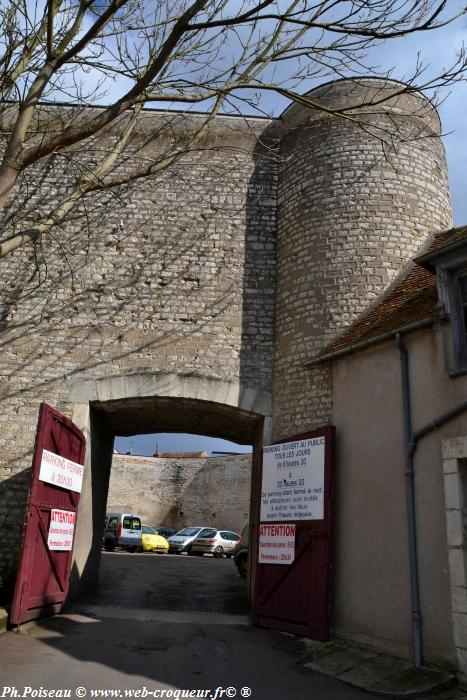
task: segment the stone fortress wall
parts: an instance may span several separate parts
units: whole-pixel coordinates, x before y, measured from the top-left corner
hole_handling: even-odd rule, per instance
[[[119,512],[133,512],[141,515],[145,524],[174,527],[178,529],[192,525],[202,525],[241,532],[249,516],[251,466],[251,455],[234,455],[199,458],[159,458],[114,454],[108,492],[107,509]]]
[[[260,389],[272,405],[272,438],[279,439],[328,423],[331,406],[330,380],[325,369],[305,369],[303,362],[365,309],[390,283],[431,231],[450,227],[451,215],[444,151],[439,136],[439,119],[429,103],[419,96],[392,97],[378,81],[364,81],[357,90],[347,81],[338,81],[309,94],[318,107],[310,112],[300,105],[291,106],[279,122],[218,116],[210,126],[199,152],[190,154],[163,173],[132,183],[116,198],[105,193],[74,213],[59,237],[50,238],[46,246],[19,250],[0,265],[1,310],[0,411],[0,525],[4,534],[0,547],[0,572],[16,570],[26,500],[28,476],[39,404],[43,399],[71,417],[74,409],[74,386],[79,382],[138,376],[147,379],[168,376],[225,382],[241,397]],[[138,137],[143,140],[156,129],[163,137],[195,127],[197,116],[175,115],[165,131],[166,114],[147,112]],[[64,160],[51,156],[36,174],[42,186],[58,198],[69,173]],[[335,104],[351,107],[362,98],[379,103],[341,119],[324,110]],[[22,182],[13,208],[26,200],[31,208],[41,207],[41,190]],[[111,130],[97,144],[104,149],[116,139]],[[279,143],[282,154],[269,150]]]
[[[2,293],[0,383],[2,406],[0,414],[0,525],[6,532],[0,543],[0,572],[13,571],[17,564],[39,405],[44,400],[72,418],[74,405],[73,386],[90,379],[141,377],[159,379],[168,376],[193,377],[262,389],[266,395],[271,394],[275,259],[276,163],[259,155],[258,138],[268,124],[264,119],[250,120],[220,117],[210,128],[199,153],[191,154],[163,174],[133,183],[116,198],[104,194],[74,214],[59,240],[50,238],[44,253],[25,247],[3,261],[0,270]],[[62,161],[50,158],[43,166],[49,170],[42,188],[56,188],[58,197],[61,179],[68,177]],[[145,116],[139,135],[142,139],[163,124],[167,117],[150,111]],[[196,119],[178,115],[169,125],[171,133],[196,127]],[[38,194],[29,190],[25,193],[35,205]],[[37,261],[38,273],[30,279]],[[103,138],[112,141],[111,132]]]
[[[438,115],[429,102],[417,94],[393,96],[401,86],[372,80],[361,81],[359,85],[343,80],[324,85],[308,94],[308,99],[326,108],[350,109],[346,120],[323,111],[310,112],[298,103],[289,107],[282,117],[283,138],[278,180],[278,206],[274,389],[274,430],[277,437],[292,435],[329,423],[331,413],[330,370],[323,367],[305,368],[304,363],[320,350],[326,342],[340,333],[385,290],[431,232],[452,227],[452,215],[444,149],[440,139],[440,125]],[[351,110],[354,104],[369,104],[360,110]]]

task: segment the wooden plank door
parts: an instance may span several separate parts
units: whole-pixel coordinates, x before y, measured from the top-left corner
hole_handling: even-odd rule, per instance
[[[43,402],[40,407],[33,459],[29,498],[23,532],[23,538],[18,572],[9,622],[16,624],[60,612],[67,595],[72,556],[72,549],[55,551],[49,533],[52,517],[56,519],[65,515],[69,522],[75,521],[80,495],[70,474],[79,473],[79,465],[84,465],[85,449],[85,438],[81,431],[67,418]],[[49,479],[55,479],[54,484],[39,478],[45,449],[51,460],[60,465],[56,477],[54,472],[50,472]],[[57,539],[66,531],[66,523],[54,531],[58,531]]]
[[[254,563],[256,569],[253,608],[253,620],[255,624],[325,641],[329,638],[331,611],[332,530],[334,453],[334,439],[335,431],[332,426],[326,426],[320,430],[293,436],[276,444],[324,439],[324,486],[322,518],[312,520],[284,518],[280,522],[295,525],[295,549],[293,562],[289,564]],[[258,540],[262,525],[267,522],[262,520],[257,528]]]

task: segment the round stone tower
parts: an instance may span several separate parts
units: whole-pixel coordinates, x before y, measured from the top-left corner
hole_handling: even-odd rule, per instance
[[[274,435],[276,439],[323,425],[331,420],[331,387],[328,367],[305,368],[302,364],[338,335],[385,290],[431,232],[452,227],[451,207],[444,149],[440,139],[440,120],[431,103],[419,93],[404,93],[402,83],[372,79],[348,80],[344,79],[321,86],[306,95],[312,107],[294,104],[286,110],[282,118],[281,160],[279,178],[275,367],[274,372]],[[332,112],[337,109],[346,111],[346,116],[337,116]]]

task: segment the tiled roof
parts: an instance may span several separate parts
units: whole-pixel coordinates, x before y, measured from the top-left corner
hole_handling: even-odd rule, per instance
[[[416,265],[412,262],[402,274],[398,281],[383,298],[380,302],[375,304],[365,315],[353,323],[345,334],[326,347],[318,357],[350,348],[356,344],[384,335],[404,326],[418,321],[433,315],[436,311],[438,299],[437,294],[436,275]]]
[[[351,351],[355,346],[389,334],[405,326],[422,321],[436,314],[438,302],[436,276],[430,262],[424,260],[434,253],[438,254],[456,247],[467,241],[467,226],[447,230],[439,233],[425,246],[417,260],[419,264],[411,263],[403,270],[399,277],[386,293],[355,321],[345,333],[323,349],[314,359],[324,358],[333,353]]]
[[[454,228],[437,234],[436,235],[428,246],[420,254],[416,261],[417,263],[427,267],[429,269],[434,269],[429,261],[431,257],[435,255],[437,256],[452,249],[454,249],[464,243],[467,238],[467,226]]]

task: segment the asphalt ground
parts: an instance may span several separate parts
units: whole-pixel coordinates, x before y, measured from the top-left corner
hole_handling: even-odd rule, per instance
[[[20,632],[11,631],[0,636],[0,697],[50,697],[49,690],[69,689],[71,698],[88,697],[183,697],[182,690],[186,697],[249,697],[261,700],[366,700],[371,695],[318,673],[303,668],[294,637],[249,625],[244,580],[238,575],[232,560],[149,554],[103,553],[100,588],[75,605],[68,613],[20,627]]]

